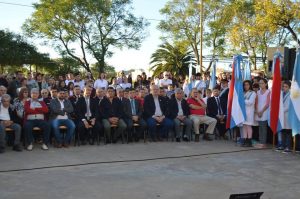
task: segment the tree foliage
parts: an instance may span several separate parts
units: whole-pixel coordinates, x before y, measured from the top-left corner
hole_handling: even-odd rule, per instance
[[[160,45],[158,49],[152,54],[150,64],[152,65],[151,70],[154,70],[152,75],[156,76],[165,71],[169,71],[173,73],[171,74],[178,75],[188,75],[189,67],[188,69],[189,65],[188,61],[190,61],[191,53],[188,49],[187,47],[177,46],[179,45],[173,45],[167,42],[165,43]]]
[[[138,49],[142,41],[145,37],[145,28],[148,24],[144,18],[138,18],[131,13],[131,0],[63,0],[41,0],[40,3],[35,4],[35,10],[31,17],[26,22],[23,27],[28,35],[47,39],[63,54],[69,56],[79,62],[81,66],[89,72],[91,72],[90,61],[93,57],[98,63],[98,72],[103,71],[105,66],[105,59],[113,55],[112,48],[133,48]]]
[[[32,65],[45,66],[49,66],[51,61],[48,55],[49,54],[43,54],[37,51],[36,47],[31,44],[28,43],[24,38],[19,35],[12,32],[7,31],[3,30],[0,30],[0,65],[21,66],[24,64]]]

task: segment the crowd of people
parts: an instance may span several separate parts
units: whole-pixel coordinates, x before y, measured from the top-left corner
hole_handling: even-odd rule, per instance
[[[216,86],[209,90],[210,75],[197,73],[190,78],[186,78],[182,76],[174,77],[170,72],[166,71],[158,76],[152,78],[143,73],[133,82],[131,75],[120,72],[117,77],[113,77],[108,81],[104,72],[94,81],[89,74],[83,78],[80,73],[66,75],[55,78],[38,73],[29,73],[25,76],[20,70],[13,75],[0,75],[0,154],[5,151],[8,139],[13,139],[13,150],[22,152],[21,140],[29,151],[33,150],[36,137],[33,129],[37,127],[42,131],[41,146],[42,150],[48,150],[49,144],[54,137],[56,148],[68,148],[73,138],[83,145],[90,144],[92,145],[102,137],[105,143],[116,143],[126,135],[132,141],[138,141],[143,138],[145,132],[151,142],[163,141],[170,136],[174,137],[177,142],[186,141],[192,141],[199,142],[201,133],[203,133],[202,139],[209,141],[216,139],[228,139],[228,134],[230,130],[226,128],[228,95],[229,91],[230,73],[221,73],[217,78]],[[270,103],[270,92],[267,79],[257,76],[251,80],[246,80],[243,84],[246,109],[246,121],[239,125],[239,142],[241,146],[251,147],[253,142],[253,133],[258,132],[255,147],[266,148],[268,129],[267,115]],[[291,152],[291,138],[292,134],[287,118],[283,130],[278,135],[278,151]],[[285,117],[288,117],[288,110],[290,98],[289,90],[291,86],[290,81],[283,81],[282,85]],[[65,137],[61,132],[61,126],[65,126]],[[13,138],[6,135],[13,130]],[[296,147],[299,152],[300,147]]]

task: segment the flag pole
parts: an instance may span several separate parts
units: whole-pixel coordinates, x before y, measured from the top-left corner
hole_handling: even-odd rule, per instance
[[[293,138],[293,151],[295,154],[296,150],[296,135],[294,135]]]
[[[273,133],[273,148],[275,148],[275,133]]]

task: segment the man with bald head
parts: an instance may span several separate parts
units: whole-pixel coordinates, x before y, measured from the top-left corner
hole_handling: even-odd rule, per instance
[[[157,85],[153,85],[150,87],[151,93],[145,97],[144,104],[144,115],[149,129],[149,133],[152,141],[161,140],[162,137],[166,137],[166,136],[169,132],[169,131],[173,126],[173,121],[168,118],[168,109],[166,99],[160,96],[159,95],[159,88]],[[157,125],[158,123],[160,126],[160,132],[158,132]]]

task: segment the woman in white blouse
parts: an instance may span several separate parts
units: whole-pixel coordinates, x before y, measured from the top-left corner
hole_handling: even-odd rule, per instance
[[[260,89],[257,93],[256,102],[256,111],[257,115],[255,116],[255,120],[258,121],[259,125],[259,140],[260,144],[257,144],[256,147],[261,148],[265,148],[266,146],[267,139],[268,121],[268,113],[270,102],[270,90],[268,90],[267,80],[265,79],[261,79],[259,82]]]
[[[108,86],[108,83],[106,79],[105,78],[105,73],[100,73],[99,78],[95,81],[94,86],[95,89],[102,89],[106,90]]]
[[[251,81],[247,80],[243,82],[244,93],[244,97],[246,109],[246,119],[243,124],[243,146],[246,146],[251,147],[252,145],[252,133],[253,135],[252,127],[255,123],[254,112],[255,114],[255,106],[256,94],[252,89],[252,85]]]

